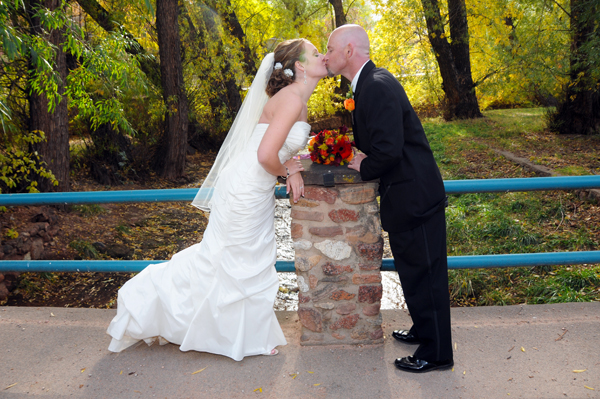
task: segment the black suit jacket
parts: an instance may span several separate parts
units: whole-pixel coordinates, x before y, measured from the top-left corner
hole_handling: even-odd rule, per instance
[[[357,148],[369,156],[361,162],[360,173],[363,180],[380,179],[380,215],[383,229],[390,232],[398,232],[412,229],[422,224],[438,211],[443,209],[446,198],[443,181],[421,124],[405,93],[404,89],[395,77],[385,69],[377,68],[372,61],[368,61],[361,72],[354,95],[355,107],[353,114],[353,133]]]

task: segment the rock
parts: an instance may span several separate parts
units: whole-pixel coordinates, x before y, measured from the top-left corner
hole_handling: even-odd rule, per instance
[[[332,330],[336,330],[341,328],[348,329],[352,329],[357,323],[360,317],[357,313],[352,315],[346,316],[339,319],[329,327]]]
[[[330,219],[336,223],[342,223],[350,221],[357,221],[359,217],[359,213],[353,210],[345,209],[338,209],[330,211],[328,215]]]
[[[301,293],[299,293],[298,296],[298,300],[299,304],[302,304],[307,303],[311,300],[310,296],[306,295],[304,295]]]
[[[295,250],[301,250],[308,251],[312,246],[313,245],[311,241],[305,240],[296,240],[298,241],[294,241],[293,245]],[[302,227],[300,224],[300,231]]]
[[[381,274],[379,273],[377,274],[354,274],[352,278],[352,282],[357,285],[365,284],[380,283],[382,279]]]
[[[313,306],[320,309],[328,310],[331,310],[336,306],[332,303],[328,302],[324,303],[318,304],[316,304]]]
[[[380,303],[376,303],[372,305],[363,306],[362,313],[367,316],[375,316],[379,314],[380,314],[380,308],[381,304]]]
[[[341,274],[345,272],[351,272],[353,271],[352,267],[348,265],[344,266],[340,265],[335,265],[330,262],[328,262],[322,266],[323,274],[327,276],[336,276]]]
[[[299,307],[298,311],[298,315],[301,323],[304,327],[312,331],[317,332],[322,332],[322,316],[320,312],[314,309],[310,308]]]
[[[297,276],[297,283],[300,291],[303,292],[307,292],[309,291],[309,287],[305,280],[303,276]]]
[[[327,202],[329,204],[334,204],[337,198],[338,194],[337,190],[314,186],[306,186],[305,189],[305,198],[307,199]]]
[[[3,282],[1,283],[0,284],[0,301],[4,300],[8,297],[9,293],[9,291]]]
[[[292,220],[304,220],[315,221],[319,222],[324,220],[324,216],[322,212],[314,211],[304,211],[293,208],[291,212],[291,216]]]
[[[352,254],[352,249],[346,242],[340,241],[325,240],[325,241],[314,244],[314,247],[321,251],[325,255],[330,258],[334,260],[342,260],[348,258]]]
[[[127,246],[123,244],[118,244],[114,243],[116,244],[111,244],[107,246],[107,252],[106,250],[107,255],[113,258],[119,258],[128,259],[134,254],[134,249]]]
[[[323,237],[332,237],[345,234],[342,228],[342,227],[338,225],[339,226],[317,227],[310,227],[309,229],[309,233],[316,236]]]
[[[362,243],[357,245],[356,248],[359,255],[364,258],[371,261],[380,260],[383,254],[383,240],[380,239],[379,242],[371,244]]]
[[[373,286],[359,286],[359,293],[358,302],[364,302],[372,304],[381,300],[382,296],[382,285],[375,285]]]
[[[339,195],[340,199],[344,202],[348,204],[355,205],[367,203],[373,201],[376,197],[376,193],[374,187],[361,187],[352,186],[340,190]]]
[[[317,201],[311,200],[304,198],[300,198],[297,203],[293,204],[294,206],[305,207],[314,208],[312,207],[317,207],[319,206],[319,202]]]
[[[106,253],[107,249],[107,247],[105,243],[97,241],[99,242],[94,242],[92,245],[97,251],[102,253]]]
[[[291,231],[291,235],[292,239],[294,239],[301,238],[303,234],[303,227],[301,224],[297,223],[291,223],[290,227]]]
[[[32,243],[30,252],[31,254],[31,259],[36,260],[41,259],[43,258],[44,248],[44,242],[42,238],[35,238]]]
[[[322,299],[327,297],[336,290],[336,288],[334,284],[328,284],[323,287],[323,288],[315,290],[312,293],[313,301],[318,301]]]
[[[381,327],[379,327],[379,328],[369,334],[369,338],[372,340],[376,340],[384,338],[383,337],[383,331]]]
[[[357,295],[355,294],[351,294],[343,290],[337,290],[339,291],[335,291],[331,294],[330,299],[337,301],[344,300],[348,300],[352,299]]]
[[[3,253],[6,255],[9,255],[13,253],[14,252],[14,248],[12,245],[4,244],[1,248]]]
[[[352,303],[348,303],[341,305],[336,308],[336,312],[340,315],[347,315],[355,311],[356,307],[356,304]]]

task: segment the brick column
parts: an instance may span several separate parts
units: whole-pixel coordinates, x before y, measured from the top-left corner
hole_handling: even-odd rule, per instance
[[[383,247],[376,195],[378,182],[362,182],[359,174],[345,166],[335,167],[313,164],[309,161],[304,161],[305,198],[292,205],[292,216],[291,232],[295,248],[295,264],[299,288],[299,306],[298,313],[302,328],[301,345],[353,344],[374,344],[383,342],[383,331],[381,327],[380,302],[382,295],[381,275],[380,270]]]

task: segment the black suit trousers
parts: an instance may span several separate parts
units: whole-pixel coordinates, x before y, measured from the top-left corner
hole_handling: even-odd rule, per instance
[[[453,358],[451,336],[450,311],[450,304],[448,286],[448,275],[446,245],[446,235],[445,212],[441,210],[435,214],[427,221],[414,229],[402,232],[389,232],[389,240],[394,259],[396,269],[399,275],[406,303],[413,322],[411,332],[420,340],[420,345],[414,354],[415,357],[428,361],[441,361]]]

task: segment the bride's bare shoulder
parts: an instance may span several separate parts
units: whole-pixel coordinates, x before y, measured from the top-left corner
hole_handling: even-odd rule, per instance
[[[300,113],[304,107],[305,104],[300,96],[292,90],[285,90],[289,87],[285,87],[268,100],[264,108],[263,114],[267,116],[269,120],[276,114],[280,112],[285,112],[291,114]]]

